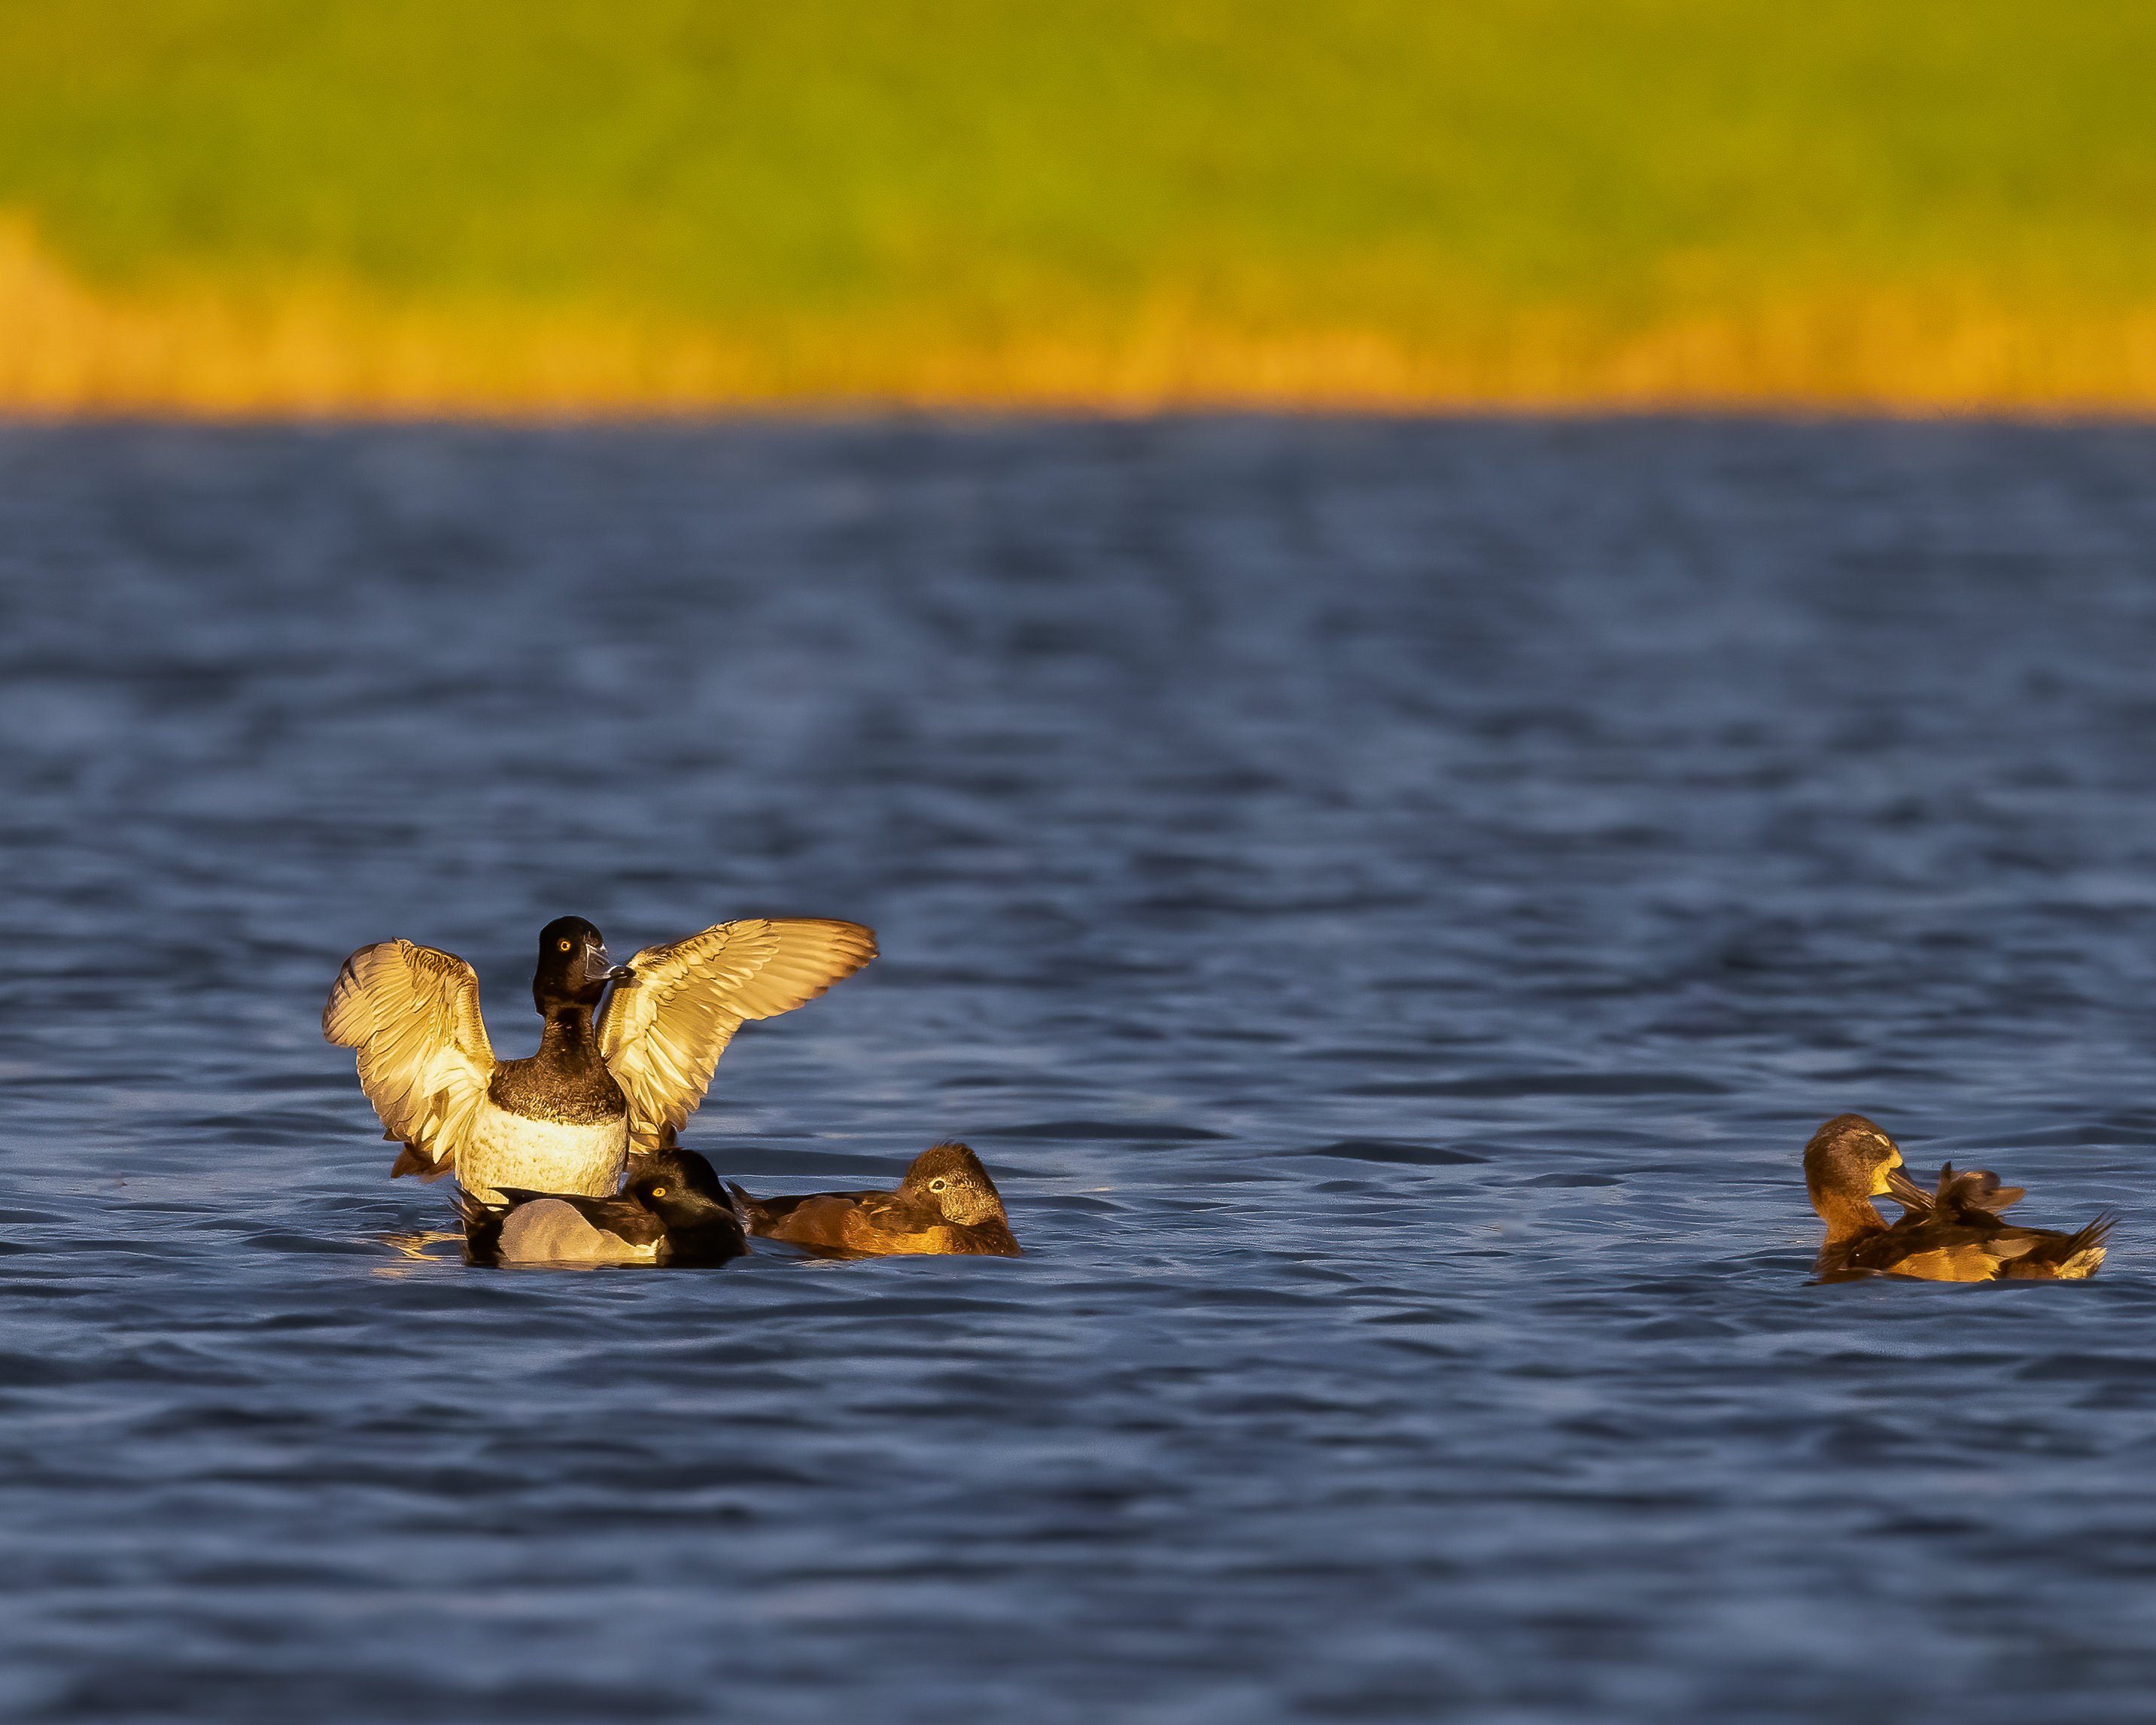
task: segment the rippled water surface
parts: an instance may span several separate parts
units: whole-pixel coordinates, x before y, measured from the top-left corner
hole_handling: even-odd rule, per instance
[[[0,844],[8,900],[0,1245],[0,1703],[48,1719],[947,1721],[2145,1721],[2156,1704],[2156,432],[1933,426],[1199,424],[611,431],[33,429],[0,432]],[[824,1000],[740,1035],[687,1139],[752,1188],[880,1182],[939,1134],[967,1137],[1000,1178],[1026,1257],[821,1265],[768,1252],[718,1271],[478,1271],[457,1261],[445,1190],[403,1181],[318,1009],[349,948],[402,934],[473,960],[501,1050],[528,1050],[533,932],[563,911],[597,920],[619,954],[733,915],[818,913],[872,922],[886,956]],[[2029,1220],[2125,1212],[2103,1276],[2084,1286],[1806,1286],[1815,1237],[1795,1160],[1813,1126],[1844,1107],[1874,1113],[1920,1162],[1975,1159],[2030,1185]]]

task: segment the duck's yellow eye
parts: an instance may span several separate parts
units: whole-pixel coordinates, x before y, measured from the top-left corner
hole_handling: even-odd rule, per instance
[[[652,1196],[656,1197],[662,1197],[667,1194],[668,1189],[663,1184],[652,1188]]]
[[[558,950],[563,952],[567,952],[572,950],[572,942],[567,939],[562,939],[557,943]]]
[[[947,1183],[945,1178],[938,1178],[930,1183],[930,1190],[939,1192],[946,1189]]]

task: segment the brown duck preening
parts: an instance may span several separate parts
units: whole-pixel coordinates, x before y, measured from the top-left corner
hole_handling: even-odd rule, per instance
[[[1948,1163],[1928,1194],[1902,1172],[1902,1151],[1878,1126],[1860,1115],[1843,1114],[1825,1122],[1804,1148],[1804,1168],[1809,1194],[1827,1230],[1815,1271],[1825,1281],[1881,1274],[1948,1282],[2010,1279],[2086,1279],[2102,1265],[2114,1217],[2107,1213],[2071,1234],[2009,1224],[2000,1214],[2025,1195],[2021,1188],[2002,1186],[1995,1174],[1983,1169],[1957,1173]],[[1871,1200],[1890,1196],[1906,1213],[1889,1226]]]
[[[736,1185],[731,1189],[753,1234],[833,1255],[944,1255],[952,1254],[1015,1256],[1020,1253],[994,1183],[974,1153],[965,1144],[947,1140],[917,1157],[895,1191],[834,1193],[756,1199]]]

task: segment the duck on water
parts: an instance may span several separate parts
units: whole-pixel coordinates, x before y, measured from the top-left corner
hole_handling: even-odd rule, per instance
[[[635,1158],[626,1189],[616,1197],[546,1194],[512,1188],[499,1204],[485,1202],[467,1191],[458,1194],[469,1261],[480,1265],[648,1264],[672,1267],[717,1266],[744,1255],[748,1250],[742,1217],[707,1160],[696,1152],[673,1148]]]
[[[751,1231],[759,1236],[789,1242],[818,1255],[849,1256],[942,1255],[1020,1255],[997,1187],[973,1151],[963,1143],[946,1140],[915,1158],[896,1190],[820,1194],[757,1199],[737,1185],[729,1189]]]
[[[2086,1279],[2102,1264],[2113,1217],[2102,1214],[2073,1234],[2010,1224],[1999,1214],[2024,1195],[2023,1189],[2001,1186],[1995,1174],[1981,1169],[1957,1174],[1949,1163],[1942,1170],[1933,1191],[1928,1193],[1902,1172],[1902,1154],[1892,1138],[1865,1117],[1845,1113],[1825,1122],[1805,1147],[1804,1163],[1809,1194],[1827,1230],[1815,1270],[1821,1280],[1836,1281],[1880,1275],[1946,1281]],[[1890,1196],[1906,1213],[1890,1227],[1871,1200]]]
[[[465,1190],[485,1203],[501,1203],[504,1189],[603,1197],[616,1193],[629,1155],[665,1151],[708,1089],[718,1059],[741,1023],[791,1011],[861,968],[877,952],[872,931],[855,923],[824,919],[750,919],[721,924],[613,964],[598,928],[581,916],[562,916],[542,930],[531,993],[544,1026],[539,1050],[524,1060],[496,1059],[480,1012],[476,973],[458,956],[399,939],[363,947],[346,960],[323,1010],[323,1032],[329,1042],[357,1050],[359,1082],[391,1138],[403,1146],[391,1173],[432,1179],[453,1173]]]

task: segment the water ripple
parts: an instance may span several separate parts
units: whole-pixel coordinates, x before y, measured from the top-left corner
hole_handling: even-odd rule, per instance
[[[636,430],[17,429],[0,431],[0,830],[17,917],[0,1070],[12,1178],[0,1219],[0,1517],[10,1552],[0,1708],[52,1720],[1105,1717],[1188,1725],[1281,1720],[2138,1722],[2156,1673],[2146,1619],[2156,1384],[2146,1066],[2156,962],[2156,466],[2146,430],[1961,426],[1183,423]],[[716,1273],[467,1270],[440,1190],[403,1181],[317,1011],[345,952],[396,932],[473,960],[504,1052],[524,1051],[530,931],[563,911],[593,916],[623,952],[726,915],[839,914],[876,925],[886,957],[823,1002],[741,1034],[689,1137],[752,1190],[881,1182],[935,1137],[964,1137],[997,1173],[1027,1255],[837,1264],[765,1251]],[[2087,1286],[1808,1286],[1814,1234],[1794,1160],[1811,1127],[1843,1107],[1875,1113],[1922,1160],[1995,1162],[2046,1222],[2125,1211],[2105,1274]]]

